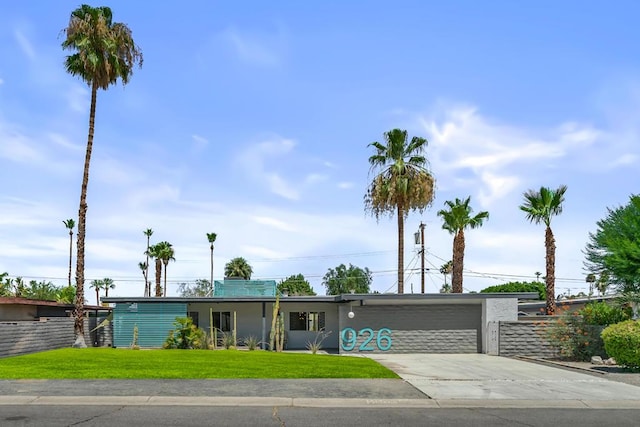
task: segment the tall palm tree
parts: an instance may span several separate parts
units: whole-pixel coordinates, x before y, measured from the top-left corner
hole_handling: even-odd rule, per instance
[[[147,248],[145,254],[146,254],[145,271],[144,275],[145,279],[145,297],[151,296],[151,288],[149,280],[148,282],[149,272],[148,270],[149,266],[149,254],[150,242],[150,238],[153,234],[153,231],[150,227],[143,232],[147,239]]]
[[[155,297],[161,297],[162,295],[161,279],[162,275],[162,261],[161,257],[165,242],[161,242],[151,246],[147,252],[149,256],[155,259]]]
[[[128,83],[136,65],[142,66],[142,53],[133,40],[131,31],[125,24],[112,22],[112,10],[107,7],[94,7],[83,5],[71,12],[68,26],[63,30],[66,37],[62,43],[62,48],[72,52],[65,60],[66,72],[79,77],[91,87],[91,100],[89,118],[89,126],[79,207],[77,241],[76,294],[74,312],[74,330],[75,338],[74,347],[86,347],[84,336],[84,276],[87,194],[90,163],[93,143],[97,93],[98,89],[106,90],[120,79],[124,86]]]
[[[593,293],[593,291],[594,285],[597,279],[595,274],[594,273],[590,273],[586,276],[585,280],[589,285],[589,298]]]
[[[427,168],[428,164],[427,160],[423,153],[428,143],[425,138],[414,137],[408,142],[408,135],[406,130],[394,129],[384,134],[385,143],[373,142],[368,145],[374,147],[376,153],[368,158],[372,171],[376,170],[376,174],[369,186],[364,198],[365,210],[373,214],[378,220],[381,215],[388,214],[392,216],[396,213],[398,228],[398,294],[404,293],[404,221],[410,211],[415,210],[422,212],[431,204],[434,198],[434,191],[435,179]]]
[[[69,287],[72,286],[71,278],[72,274],[72,260],[73,238],[73,230],[75,226],[75,222],[74,219],[70,219],[62,221],[65,226],[69,231],[70,242],[69,257],[68,285]]]
[[[213,260],[214,242],[216,241],[217,235],[216,233],[207,233],[207,238],[210,245],[211,256],[210,261],[210,281],[211,289],[213,289],[213,266],[214,268]]]
[[[480,227],[489,216],[489,212],[483,211],[474,216],[471,216],[473,210],[470,205],[470,196],[463,200],[456,198],[455,201],[446,201],[445,204],[448,209],[439,210],[437,214],[443,219],[443,224],[442,228],[454,235],[453,243],[452,276],[452,293],[463,293],[463,276],[465,241],[465,235],[464,230],[468,228],[473,229]]]
[[[253,270],[247,261],[242,257],[237,257],[232,259],[225,265],[225,269],[224,271],[225,277],[232,278],[236,278],[241,279],[250,280]]]
[[[546,262],[546,274],[545,278],[546,296],[546,315],[554,315],[556,310],[555,291],[555,239],[552,230],[550,226],[552,217],[562,213],[562,205],[565,199],[564,196],[567,189],[567,185],[562,185],[555,190],[545,187],[541,187],[539,191],[529,190],[524,193],[524,202],[519,208],[526,213],[526,218],[531,222],[537,224],[543,223],[546,227],[545,234]]]
[[[448,261],[440,267],[439,271],[444,277],[444,284],[443,288],[447,288],[448,287],[447,280],[447,276],[452,273],[453,265],[453,261],[451,260],[449,261]]]
[[[96,295],[96,305],[99,305],[99,292],[104,286],[103,280],[98,279],[91,281],[90,288],[91,288],[95,289]]]
[[[144,297],[150,296],[150,283],[148,280],[148,263],[146,262],[139,262],[138,265],[143,275],[143,276],[145,283]],[[145,253],[147,254],[147,260],[148,258],[149,250],[148,252],[148,249]]]
[[[108,297],[109,289],[115,289],[116,286],[112,278],[104,278],[103,281],[103,288],[105,291],[105,297]]]
[[[170,261],[175,261],[175,254],[174,250],[172,246],[169,242],[164,241],[157,244],[161,246],[158,255],[162,262],[164,266],[164,283],[163,296],[167,297],[167,266]]]

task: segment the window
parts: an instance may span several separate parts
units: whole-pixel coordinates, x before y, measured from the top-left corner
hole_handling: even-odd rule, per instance
[[[290,312],[289,317],[289,330],[294,331],[315,331],[315,332],[324,330],[325,326],[325,312]]]
[[[218,329],[224,332],[227,332],[231,331],[231,312],[213,312],[213,326]]]
[[[197,327],[199,327],[199,312],[188,312],[188,317],[192,319],[193,324]]]

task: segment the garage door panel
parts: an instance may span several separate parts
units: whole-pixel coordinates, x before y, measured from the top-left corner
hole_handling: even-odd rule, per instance
[[[351,308],[355,315],[352,319],[344,319],[342,333],[347,329],[346,335],[341,335],[341,352],[376,352],[411,353],[415,352],[434,353],[476,353],[481,351],[481,305],[466,305],[410,306],[360,306]],[[391,346],[386,345],[390,340]],[[378,334],[383,331],[382,337]]]

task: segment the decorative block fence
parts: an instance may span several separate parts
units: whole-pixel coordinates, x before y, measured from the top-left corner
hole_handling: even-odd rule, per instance
[[[60,348],[71,347],[74,341],[74,319],[70,317],[57,317],[33,321],[10,321],[0,322],[0,357],[14,356]],[[97,325],[96,318],[85,318],[85,340],[88,346],[112,346],[112,336],[110,324],[93,332],[89,332]],[[104,318],[97,318],[100,323]]]
[[[499,355],[508,357],[519,356],[528,356],[550,358],[558,356],[557,350],[552,346],[547,337],[547,330],[557,319],[542,317],[539,319],[532,320],[504,321],[499,322]]]

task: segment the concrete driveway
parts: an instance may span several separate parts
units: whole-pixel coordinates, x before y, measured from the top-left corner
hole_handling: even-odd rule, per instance
[[[640,387],[602,379],[591,375],[514,359],[480,354],[371,354],[367,356],[395,371],[403,379],[433,399],[442,400],[499,400],[538,401],[541,405],[554,406],[554,402],[559,406],[566,406],[569,401],[575,401],[578,407],[580,402],[588,401],[597,406],[599,401],[606,407],[606,402],[614,401],[619,405],[629,401],[629,407],[637,407],[640,400]]]

